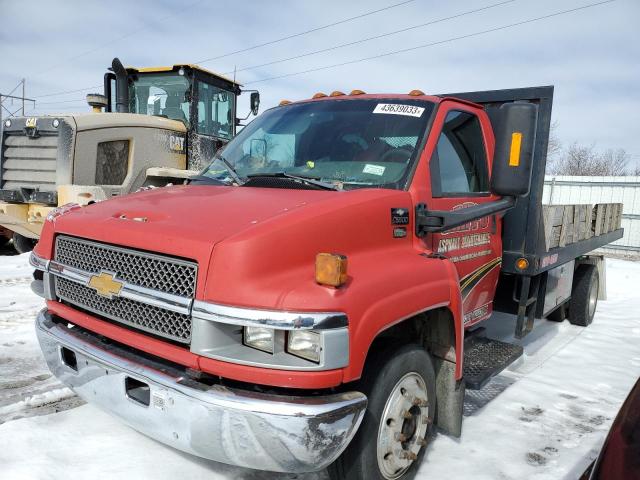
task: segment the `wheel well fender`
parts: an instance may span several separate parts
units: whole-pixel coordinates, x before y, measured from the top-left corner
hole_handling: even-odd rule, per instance
[[[453,364],[455,379],[460,380],[462,376],[464,330],[461,297],[457,272],[454,266],[449,260],[434,260],[434,280],[388,295],[373,305],[363,315],[355,330],[349,333],[359,340],[357,344],[352,343],[351,361],[345,372],[345,381],[355,380],[360,377],[365,363],[372,350],[381,342],[392,341],[406,341],[424,344],[433,356],[443,359]],[[427,334],[430,340],[424,339]]]

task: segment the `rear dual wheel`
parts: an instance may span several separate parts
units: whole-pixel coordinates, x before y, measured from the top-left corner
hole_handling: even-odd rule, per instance
[[[329,467],[329,473],[332,480],[410,480],[415,476],[425,452],[427,444],[431,436],[436,405],[435,394],[435,376],[430,356],[423,348],[417,345],[408,345],[382,353],[368,365],[362,380],[361,390],[368,396],[368,404],[362,424],[354,439],[336,462]]]
[[[572,294],[569,307],[569,313],[568,317],[571,324],[585,327],[591,324],[596,311],[599,289],[599,276],[597,266],[590,264],[581,264],[576,270],[573,281]]]
[[[591,264],[580,264],[574,273],[572,291],[570,300],[556,309],[547,316],[547,319],[552,321],[561,322],[568,317],[570,323],[574,325],[586,327],[592,323],[595,313],[597,305],[599,290],[599,275],[597,267]]]

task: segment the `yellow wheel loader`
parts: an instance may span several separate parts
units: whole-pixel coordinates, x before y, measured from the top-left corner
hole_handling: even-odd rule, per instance
[[[236,116],[238,95],[250,91],[250,114],[257,115],[260,99],[257,91],[244,90],[234,81],[195,65],[181,64],[165,67],[125,68],[116,57],[104,78],[104,94],[87,94],[87,101],[94,109],[90,113],[8,118],[3,122],[0,150],[0,232],[13,232],[14,247],[21,253],[30,250],[38,239],[44,219],[53,208],[69,203],[85,205],[118,195],[130,193],[144,186],[161,186],[170,183],[181,183],[207,165],[215,152],[232,138],[240,121]]]

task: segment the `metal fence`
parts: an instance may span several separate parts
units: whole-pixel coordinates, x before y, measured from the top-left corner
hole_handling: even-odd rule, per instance
[[[554,176],[546,175],[543,198],[543,204],[585,204],[608,203],[623,203],[622,224],[624,231],[624,237],[609,245],[606,250],[610,252],[636,256],[640,256],[640,176],[617,176],[601,177],[579,176]]]

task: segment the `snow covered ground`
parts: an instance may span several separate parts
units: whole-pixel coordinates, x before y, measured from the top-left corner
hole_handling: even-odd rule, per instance
[[[600,303],[593,325],[586,329],[540,320],[533,332],[522,341],[525,356],[480,391],[467,393],[462,439],[456,439],[441,435],[431,444],[419,473],[419,478],[477,479],[575,479],[594,457],[617,411],[640,372],[640,263],[609,259],[607,266],[608,300]],[[29,289],[31,270],[27,264],[27,256],[0,257],[0,477],[13,479],[110,478],[197,479],[291,479],[318,480],[327,478],[324,473],[294,476],[252,471],[206,461],[175,451],[137,433],[90,405],[84,405],[50,376],[40,356],[33,328],[33,318],[43,303]],[[487,325],[489,337],[511,339],[514,322],[513,317],[496,315]]]

